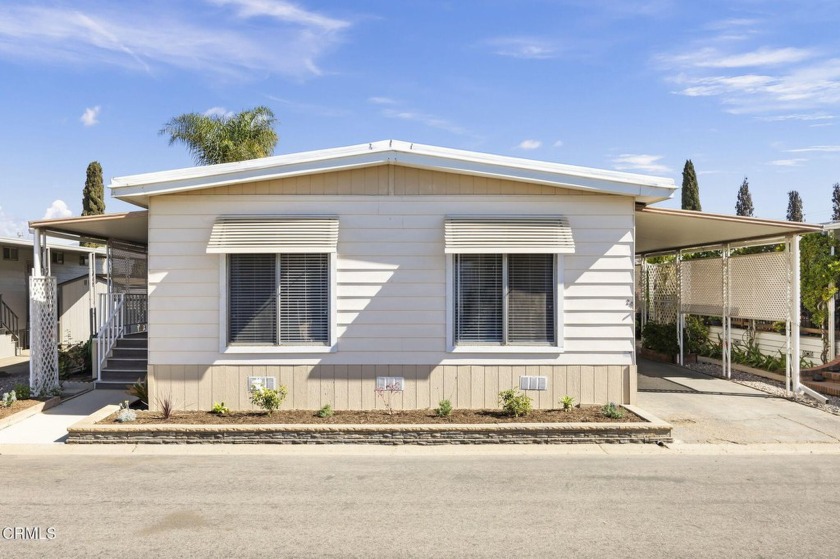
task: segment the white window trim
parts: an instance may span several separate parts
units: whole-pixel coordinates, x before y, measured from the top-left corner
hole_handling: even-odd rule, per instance
[[[487,354],[495,353],[502,354],[559,354],[564,352],[564,325],[563,321],[564,313],[564,259],[562,254],[555,254],[555,345],[469,345],[461,344],[457,346],[454,342],[454,308],[455,304],[454,289],[454,254],[446,254],[446,340],[447,352],[454,353]]]
[[[330,345],[228,345],[227,325],[228,319],[228,306],[227,279],[228,275],[227,262],[227,254],[219,254],[219,326],[219,351],[223,354],[310,354],[331,353],[337,351],[337,306],[336,283],[337,262],[336,253],[329,253],[330,278],[329,283],[329,325]]]

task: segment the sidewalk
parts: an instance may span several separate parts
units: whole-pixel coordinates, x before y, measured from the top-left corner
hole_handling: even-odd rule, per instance
[[[20,422],[0,430],[0,451],[3,445],[31,444],[40,445],[58,443],[63,443],[67,436],[67,427],[75,423],[107,405],[118,404],[129,397],[125,392],[118,390],[95,390],[83,394],[60,404],[42,413],[37,414]]]

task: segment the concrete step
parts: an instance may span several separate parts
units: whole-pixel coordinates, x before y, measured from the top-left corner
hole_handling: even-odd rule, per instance
[[[145,337],[143,338],[124,338],[117,340],[114,346],[116,348],[140,348],[144,349],[148,347],[148,341]]]
[[[816,382],[809,380],[805,380],[801,383],[823,395],[834,396],[840,396],[840,382],[827,381],[821,382]]]
[[[146,360],[148,355],[148,349],[144,347],[115,347],[112,352],[112,358],[131,359],[135,359]]]
[[[105,389],[108,390],[113,390],[128,391],[133,383],[134,382],[129,383],[108,381],[95,381],[94,384],[94,389],[99,390]]]
[[[103,371],[124,371],[129,372],[133,371],[145,373],[148,367],[146,360],[118,359],[112,358],[108,360],[107,364],[103,369]]]
[[[140,379],[146,379],[146,371],[106,370],[108,369],[102,371],[101,376],[101,380],[98,382],[112,382],[132,384],[136,382]]]

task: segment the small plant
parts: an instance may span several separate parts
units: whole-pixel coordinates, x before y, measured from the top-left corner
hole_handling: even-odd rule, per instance
[[[403,391],[401,383],[395,382],[396,383],[387,384],[383,386],[376,386],[375,391],[376,395],[381,399],[389,415],[393,415],[393,405],[392,401],[394,393],[400,393]]]
[[[164,419],[170,419],[174,411],[174,405],[171,398],[165,398],[163,399],[157,399],[157,403],[161,413]]]
[[[449,417],[453,411],[453,407],[450,400],[446,399],[440,401],[438,407],[434,411],[438,417]]]
[[[136,421],[137,417],[136,412],[129,407],[129,403],[127,400],[120,404],[120,408],[117,414],[116,420],[121,423]]]
[[[519,393],[514,389],[510,389],[499,392],[499,403],[508,415],[516,417],[527,415],[532,409],[532,399],[525,394]]]
[[[250,399],[251,403],[265,410],[270,415],[275,411],[280,408],[288,392],[287,388],[282,385],[276,389],[267,388],[257,385],[251,390]]]
[[[215,403],[215,401],[211,409],[211,413],[222,416],[228,415],[230,411],[228,407],[223,403],[225,402]]]
[[[561,397],[560,402],[562,406],[563,411],[567,412],[572,410],[573,406],[574,398],[568,395]]]
[[[138,398],[143,404],[147,406],[149,401],[148,396],[148,385],[146,380],[141,377],[133,384],[131,386],[128,391],[130,394]]]
[[[14,391],[16,394],[18,400],[26,400],[30,399],[31,395],[30,386],[27,384],[19,383],[14,386]]]
[[[613,402],[609,402],[603,406],[601,410],[603,415],[609,418],[614,419],[619,419],[623,417],[624,413],[622,409]]]
[[[12,406],[17,400],[16,391],[12,390],[11,392],[7,393],[3,393],[2,398],[2,406],[7,408]]]
[[[317,416],[321,418],[326,418],[334,416],[334,411],[330,404],[326,404],[317,412]]]

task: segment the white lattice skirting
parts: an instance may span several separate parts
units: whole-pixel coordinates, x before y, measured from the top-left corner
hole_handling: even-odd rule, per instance
[[[30,385],[33,396],[41,396],[49,393],[59,387],[57,317],[57,283],[55,277],[30,277],[30,322],[31,326],[30,353]]]

